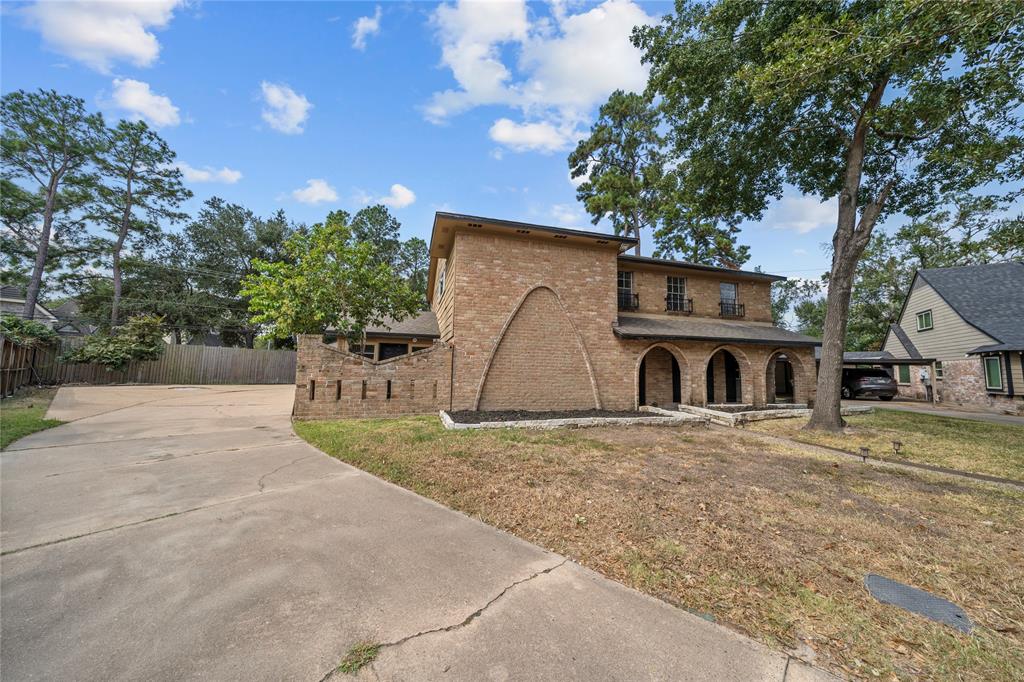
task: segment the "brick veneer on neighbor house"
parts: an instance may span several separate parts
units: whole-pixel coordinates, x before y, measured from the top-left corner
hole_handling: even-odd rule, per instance
[[[632,410],[638,406],[641,364],[646,357],[644,383],[646,404],[673,404],[673,361],[678,367],[680,403],[707,404],[707,366],[714,363],[715,401],[725,402],[723,348],[734,356],[740,369],[741,389],[736,401],[760,406],[774,399],[774,364],[782,353],[792,363],[797,403],[814,401],[813,340],[770,326],[770,275],[693,266],[619,257],[619,249],[630,239],[465,217],[438,213],[431,245],[431,298],[441,338],[431,349],[378,364],[325,345],[316,336],[299,340],[295,417],[370,416],[453,410],[554,410],[589,409]],[[719,281],[738,282],[740,302],[746,306],[746,318],[723,327],[724,333],[754,336],[733,341],[720,338],[631,338],[618,335],[617,271],[632,270],[641,308],[630,313],[665,318],[666,276],[686,276],[687,298],[693,298],[693,318],[719,323]],[[798,345],[756,339],[782,336]],[[388,379],[393,383],[391,399],[382,398]],[[685,324],[684,316],[672,315],[673,325]],[[406,387],[415,379],[415,392]],[[309,382],[315,382],[311,400]]]

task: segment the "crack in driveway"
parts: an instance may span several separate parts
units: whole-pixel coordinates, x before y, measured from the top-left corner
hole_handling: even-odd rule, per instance
[[[457,630],[467,626],[479,617],[493,605],[504,597],[508,592],[521,585],[531,581],[543,575],[548,574],[570,562],[570,558],[564,558],[560,561],[549,567],[539,570],[524,578],[515,581],[507,585],[496,595],[461,621],[456,623],[420,631],[393,641],[378,644],[379,649],[398,647],[414,639],[427,635]],[[339,667],[335,667],[323,676],[319,682],[326,682],[339,672]],[[371,662],[369,666],[371,672],[379,679],[379,675]]]
[[[0,556],[6,556],[76,540],[96,535],[133,527],[182,515],[249,499],[266,493],[283,493],[332,479],[341,479],[359,476],[362,472],[355,470],[332,474],[315,478],[309,481],[268,491],[259,491],[245,494],[160,515],[63,537],[32,544],[21,547],[0,551]]]
[[[264,492],[265,484],[264,482],[266,478],[275,474],[301,461],[315,457],[317,457],[322,453],[316,452],[318,453],[304,455],[278,467],[271,471],[261,476],[258,481],[258,489],[260,493]]]

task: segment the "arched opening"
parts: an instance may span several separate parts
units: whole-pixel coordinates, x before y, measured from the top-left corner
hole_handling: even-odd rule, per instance
[[[725,349],[720,349],[713,355],[708,363],[706,371],[706,398],[708,403],[741,403],[743,396],[741,371],[739,361],[731,352]]]
[[[774,353],[768,361],[766,371],[766,402],[771,403],[796,403],[796,384],[793,363],[785,353]]]
[[[680,368],[674,356],[664,348],[654,348],[646,354],[641,362],[639,373],[639,404],[666,407],[672,404],[677,404],[681,401]]]
[[[646,405],[667,408],[689,401],[689,390],[683,391],[684,386],[689,389],[686,376],[685,363],[680,363],[681,357],[665,346],[653,346],[642,355],[637,370],[637,405]]]

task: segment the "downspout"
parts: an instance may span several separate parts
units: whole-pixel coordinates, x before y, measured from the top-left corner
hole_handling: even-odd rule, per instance
[[[1007,396],[1011,398],[1015,396],[1012,375],[1012,355],[1008,352],[1004,352],[1003,356],[1005,360],[1007,384]]]

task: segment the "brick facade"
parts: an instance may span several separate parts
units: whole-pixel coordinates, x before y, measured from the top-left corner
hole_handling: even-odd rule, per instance
[[[300,335],[297,343],[296,388],[293,417],[297,419],[321,419],[392,416],[435,413],[448,407],[451,390],[451,347],[437,341],[428,349],[388,360],[377,362],[324,343],[318,335]]]
[[[427,350],[378,364],[306,337],[299,342],[295,418],[380,416],[432,412],[441,409],[468,410],[635,409],[639,406],[640,370],[644,359],[646,404],[666,405],[674,402],[673,359],[679,370],[679,400],[685,404],[706,405],[708,363],[714,367],[715,402],[725,402],[724,352],[734,356],[741,377],[737,401],[760,406],[774,401],[774,365],[780,353],[792,361],[797,402],[814,402],[815,367],[812,347],[786,348],[760,343],[723,344],[717,341],[661,341],[619,338],[613,331],[619,316],[616,281],[620,263],[616,244],[598,241],[595,246],[554,238],[461,229],[455,232],[445,254],[445,295],[435,280],[433,303],[444,341]],[[770,282],[719,272],[687,271],[687,297],[694,300],[694,316],[718,319],[719,281],[740,281],[739,299],[746,307],[746,322],[770,321]],[[663,314],[667,269],[633,264],[641,306],[652,305],[651,311]],[[386,382],[391,381],[391,398],[386,397]]]

